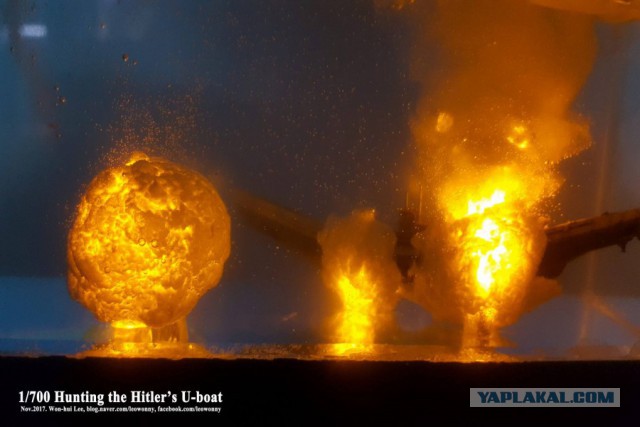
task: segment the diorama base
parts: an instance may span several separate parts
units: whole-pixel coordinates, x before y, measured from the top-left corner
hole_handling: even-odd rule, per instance
[[[140,425],[153,425],[166,416],[189,423],[196,417],[205,417],[212,426],[226,420],[234,424],[241,420],[277,420],[282,425],[305,425],[323,422],[340,425],[350,422],[392,423],[396,425],[411,422],[418,425],[458,425],[462,422],[491,420],[526,425],[539,421],[572,419],[572,425],[582,421],[591,425],[620,425],[637,420],[640,415],[640,361],[553,361],[462,363],[457,362],[317,360],[279,359],[148,359],[44,357],[0,357],[0,371],[2,375],[1,417],[3,425],[56,425],[71,417],[77,422],[115,421],[119,419],[136,419]],[[126,413],[26,413],[20,411],[19,392],[30,390],[51,391],[62,390],[68,393],[129,393],[136,391],[160,393],[189,391],[209,395],[221,393],[220,414],[173,413],[138,414]],[[621,388],[621,408],[469,408],[470,387],[607,388]]]

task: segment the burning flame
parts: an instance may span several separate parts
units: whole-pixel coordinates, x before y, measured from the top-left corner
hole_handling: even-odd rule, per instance
[[[482,291],[481,294],[484,297],[488,296],[491,286],[495,281],[494,277],[498,272],[503,271],[505,255],[507,255],[507,249],[505,245],[505,238],[509,235],[505,232],[501,231],[495,221],[490,218],[485,218],[481,227],[475,232],[475,236],[489,243],[488,248],[484,251],[480,248],[471,255],[478,258],[478,266],[476,275],[476,279]]]
[[[151,334],[145,328],[170,328],[184,319],[202,295],[218,283],[230,250],[230,221],[225,206],[212,185],[200,174],[160,158],[152,158],[136,152],[124,166],[109,168],[99,174],[90,184],[77,209],[77,215],[68,239],[68,281],[70,294],[94,313],[99,320],[112,323],[115,339],[148,341]]]
[[[510,270],[517,269],[519,263],[523,262],[523,249],[520,241],[508,228],[509,220],[484,212],[490,209],[505,203],[505,192],[497,189],[490,198],[477,201],[469,200],[468,205],[468,211],[467,218],[471,217],[470,225],[467,229],[467,234],[459,233],[460,242],[466,250],[464,254],[471,257],[470,263],[474,266],[477,295],[483,298],[488,298],[492,287],[497,281],[500,285],[501,278],[508,278]]]
[[[375,220],[374,211],[359,211],[344,219],[330,218],[318,238],[323,250],[323,277],[326,285],[336,293],[340,301],[340,310],[336,317],[332,335],[335,343],[333,347],[336,354],[343,355],[355,352],[370,352],[376,340],[392,322],[392,313],[398,300],[395,290],[401,279],[399,273],[392,260],[395,241],[395,236],[391,230]]]
[[[465,345],[482,347],[498,344],[497,329],[506,324],[520,311],[544,249],[545,240],[542,223],[532,209],[538,201],[535,192],[535,179],[524,173],[516,174],[510,167],[499,168],[485,181],[478,184],[474,182],[445,186],[440,195],[440,202],[445,213],[445,225],[447,229],[449,244],[455,248],[451,259],[453,280],[460,288],[464,313],[463,320]],[[527,193],[524,188],[531,188]]]
[[[342,312],[339,316],[339,325],[337,329],[337,336],[338,342],[343,343],[370,344],[374,342],[375,335],[374,321],[376,314],[376,290],[377,286],[370,278],[365,265],[354,271],[350,268],[348,260],[346,269],[340,272],[336,284],[336,289],[343,306]]]
[[[556,167],[561,161],[578,153],[589,145],[588,127],[569,112],[572,102],[589,74],[595,55],[595,41],[592,18],[545,9],[524,1],[502,0],[449,0],[441,2],[417,2],[409,7],[425,31],[418,40],[413,70],[415,77],[431,90],[419,102],[411,125],[419,156],[416,188],[431,188],[422,211],[427,215],[426,229],[413,242],[425,256],[413,273],[416,279],[414,288],[405,291],[408,297],[428,309],[436,321],[463,325],[462,347],[490,347],[499,344],[498,329],[516,321],[524,311],[556,294],[557,284],[534,277],[546,244],[544,229],[544,204],[557,194],[563,181]],[[424,61],[424,52],[433,48],[434,35],[437,40],[439,60],[444,66],[434,73],[431,61]]]

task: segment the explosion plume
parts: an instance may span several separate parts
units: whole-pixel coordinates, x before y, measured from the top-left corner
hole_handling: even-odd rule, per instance
[[[376,338],[387,330],[393,322],[393,311],[398,301],[396,290],[401,280],[400,275],[392,260],[395,242],[395,236],[392,230],[383,224],[375,220],[375,212],[371,211],[357,211],[347,218],[330,217],[318,238],[323,251],[322,272],[324,283],[338,295],[341,305],[341,309],[332,328],[338,353],[346,353],[350,350],[362,351],[375,342]]]
[[[429,309],[436,320],[464,325],[464,346],[477,347],[498,345],[496,330],[515,321],[530,305],[532,291],[538,304],[558,292],[557,285],[549,281],[539,280],[533,283],[537,266],[545,249],[544,206],[557,192],[563,181],[557,170],[558,163],[588,147],[590,143],[588,126],[569,111],[571,105],[590,72],[595,55],[595,37],[591,17],[546,9],[524,1],[504,0],[448,0],[411,5],[410,9],[421,18],[421,42],[431,44],[437,39],[442,67],[435,76],[424,59],[424,43],[416,53],[413,72],[425,89],[411,125],[419,155],[417,180],[422,188],[429,188],[426,224],[430,226],[415,242],[428,257],[416,271],[416,285],[407,296]]]

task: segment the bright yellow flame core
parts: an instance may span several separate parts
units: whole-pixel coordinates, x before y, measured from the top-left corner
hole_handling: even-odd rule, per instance
[[[483,214],[485,210],[498,204],[504,203],[505,199],[505,192],[501,190],[496,190],[489,199],[482,199],[478,201],[469,200],[468,205],[468,211],[467,215]]]
[[[526,243],[529,237],[521,232],[514,224],[518,219],[493,216],[488,212],[487,214],[476,214],[470,217],[466,225],[466,234],[459,236],[458,243],[464,251],[463,263],[469,266],[475,273],[476,295],[482,298],[488,298],[492,290],[498,295],[502,289],[510,284],[511,280],[527,262]]]
[[[373,343],[375,336],[374,321],[376,314],[377,283],[373,282],[365,266],[363,264],[359,270],[353,271],[347,266],[347,271],[342,271],[336,283],[336,289],[343,305],[343,310],[341,314],[337,334],[338,341],[342,343],[353,343],[366,344]]]
[[[323,278],[326,285],[338,295],[340,302],[340,309],[332,329],[333,340],[337,343],[335,350],[340,354],[356,351],[368,351],[370,346],[392,323],[394,309],[399,298],[396,290],[401,281],[400,273],[393,262],[395,239],[393,231],[383,224],[375,220],[375,214],[372,210],[355,211],[351,216],[344,218],[331,217],[317,238],[323,249]]]
[[[230,251],[230,220],[224,204],[213,186],[200,174],[160,158],[151,158],[141,153],[135,153],[125,165],[104,170],[90,184],[78,207],[75,221],[68,238],[68,282],[71,295],[88,308],[102,321],[109,322],[120,328],[134,328],[143,325],[161,327],[175,322],[188,314],[202,295],[218,283]]]
[[[450,242],[456,249],[451,260],[454,279],[463,290],[458,294],[463,296],[462,305],[467,316],[482,313],[479,318],[486,328],[503,326],[518,316],[529,286],[535,275],[535,271],[544,249],[545,241],[542,225],[531,209],[539,201],[543,192],[535,182],[539,177],[531,177],[524,173],[517,174],[508,168],[499,168],[499,173],[489,174],[490,178],[478,183],[470,179],[467,185],[458,182],[445,188],[441,195],[441,202],[447,215]]]

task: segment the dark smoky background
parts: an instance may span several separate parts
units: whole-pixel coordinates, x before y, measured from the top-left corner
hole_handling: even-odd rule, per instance
[[[394,227],[399,207],[403,207],[415,152],[409,125],[422,89],[410,73],[416,25],[431,25],[407,18],[411,11],[376,6],[370,1],[115,1],[4,1],[0,1],[0,328],[0,340],[91,339],[92,315],[69,298],[66,288],[66,236],[83,189],[98,172],[137,148],[191,166],[212,180],[227,203],[232,221],[232,253],[220,284],[203,297],[189,319],[194,341],[255,343],[316,342],[324,340],[322,326],[338,303],[321,281],[318,266],[243,224],[231,202],[231,193],[239,188],[322,221],[332,214],[345,215],[357,208],[375,208],[379,219]],[[551,215],[552,223],[640,207],[640,100],[640,41],[638,24],[597,24],[599,52],[592,73],[573,108],[591,124],[593,147],[562,165],[566,181]],[[547,304],[512,328],[513,339],[524,347],[561,345],[575,341],[583,307],[577,297],[587,286],[626,313],[637,312],[640,276],[640,244],[632,241],[625,255],[613,247],[571,263],[559,280],[567,296]],[[408,303],[400,304],[398,322],[408,330],[417,330],[429,323],[429,315]],[[628,343],[635,339],[610,320],[593,319],[593,335]],[[437,70],[436,46],[424,52],[424,61]],[[547,338],[550,326],[558,331]]]

